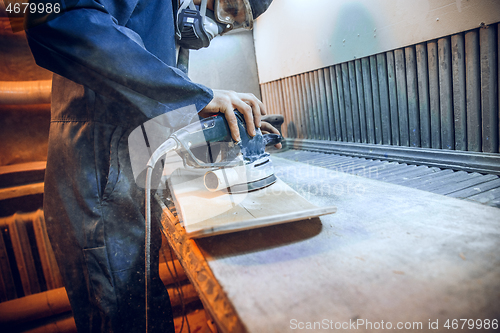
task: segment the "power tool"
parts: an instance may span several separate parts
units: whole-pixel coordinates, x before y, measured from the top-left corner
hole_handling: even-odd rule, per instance
[[[176,153],[181,160],[176,169],[168,175],[168,184],[178,217],[188,236],[194,238],[203,237],[290,222],[309,219],[336,212],[336,206],[318,207],[310,203],[275,175],[270,155],[265,150],[267,145],[274,145],[281,142],[281,136],[276,134],[262,134],[260,129],[256,129],[256,135],[252,137],[248,135],[244,118],[239,112],[235,111],[241,141],[234,142],[227,122],[223,114],[202,119],[176,131],[153,152],[147,164],[146,177],[146,254],[146,296],[148,291],[150,259],[151,199],[151,181],[154,167],[164,155],[172,157]],[[161,221],[163,230],[167,229],[162,224],[174,222],[167,219]]]

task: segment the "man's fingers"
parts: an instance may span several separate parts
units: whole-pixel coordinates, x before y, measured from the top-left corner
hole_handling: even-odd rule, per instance
[[[200,116],[204,117],[219,112],[224,113],[229,125],[233,139],[239,142],[240,136],[237,124],[236,118],[234,115],[234,109],[238,110],[244,117],[247,131],[250,136],[255,136],[256,132],[255,127],[260,128],[261,126],[261,116],[266,114],[265,105],[251,93],[237,93],[233,91],[213,90],[214,94],[214,97],[210,103],[200,112]]]
[[[228,124],[233,140],[237,142],[241,141],[241,139],[238,126],[238,122],[235,114],[231,105],[223,110],[221,110]]]
[[[246,124],[247,131],[250,136],[254,136],[256,135],[255,126],[256,128],[253,110],[253,108],[248,104],[242,100],[238,99],[233,102],[233,106],[242,114],[245,120]]]

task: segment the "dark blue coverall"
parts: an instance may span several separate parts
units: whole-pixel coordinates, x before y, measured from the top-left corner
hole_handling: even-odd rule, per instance
[[[127,139],[131,131],[150,119],[185,106],[194,105],[198,111],[205,107],[213,97],[212,90],[193,82],[175,67],[176,59],[172,0],[62,0],[62,11],[58,14],[28,16],[26,20],[28,41],[37,64],[53,72],[53,83],[51,121],[45,185],[44,209],[48,233],[58,261],[79,332],[141,332],[145,331],[144,252],[144,190],[136,185],[131,168]],[[151,257],[150,332],[168,332],[173,329],[171,309],[168,294],[158,275],[158,253],[161,243],[160,230],[153,227]]]

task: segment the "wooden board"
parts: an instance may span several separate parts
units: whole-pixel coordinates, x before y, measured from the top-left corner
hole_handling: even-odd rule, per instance
[[[310,203],[287,185],[279,179],[272,185],[260,190],[246,193],[230,194],[221,191],[211,192],[206,189],[203,182],[203,176],[196,176],[181,169],[179,169],[170,176],[170,181],[179,218],[189,237],[196,238],[250,229],[306,219],[336,212],[336,206],[318,207]]]
[[[306,161],[324,161],[321,153],[289,151],[277,154],[290,160],[283,160],[273,155],[273,163],[282,180],[319,206],[334,202],[339,208],[338,213],[304,221],[193,240],[187,238],[184,229],[171,216],[163,220],[164,232],[208,311],[217,323],[220,332],[292,332],[296,323],[320,323],[323,319],[340,324],[356,318],[365,322],[381,323],[416,322],[425,331],[429,322],[445,323],[449,318],[495,318],[499,312],[498,296],[494,291],[499,289],[500,266],[498,256],[493,255],[499,244],[498,209],[417,190],[293,162],[299,156]],[[337,191],[327,191],[338,187],[345,189],[341,194]],[[446,328],[441,325],[435,332],[447,332]],[[362,325],[358,331],[374,331]],[[412,166],[412,176],[421,169]],[[330,155],[331,161],[345,157]],[[400,180],[408,174],[402,172]]]

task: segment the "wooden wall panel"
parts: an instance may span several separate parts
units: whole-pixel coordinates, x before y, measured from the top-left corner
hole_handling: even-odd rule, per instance
[[[354,63],[355,68],[356,86],[357,99],[358,103],[359,119],[360,135],[360,139],[362,143],[367,143],[367,126],[366,113],[365,102],[363,81],[361,59],[356,59]]]
[[[407,75],[406,74],[407,84],[407,92],[408,114],[409,145],[412,147],[421,147],[420,131],[420,127],[418,95],[417,70],[416,63],[416,57],[415,48],[412,46],[405,48],[405,63]]]
[[[335,68],[335,73],[337,85],[339,101],[340,118],[341,126],[341,133],[342,141],[347,142],[347,130],[346,109],[344,97],[344,92],[342,74],[342,70],[341,65],[336,65]]]
[[[428,56],[427,55],[427,45],[424,43],[416,45],[417,74],[418,88],[418,102],[419,106],[418,110],[420,121],[420,146],[424,148],[431,148],[431,134],[430,111],[429,88]]]
[[[394,52],[387,52],[387,72],[389,91],[389,100],[390,118],[391,136],[391,140],[393,145],[400,145],[399,128],[399,117],[397,87],[396,76],[395,61]]]
[[[482,150],[485,152],[496,153],[499,151],[498,142],[498,105],[497,52],[497,43],[496,30],[492,27],[485,27],[480,29],[480,58],[481,92],[482,126]]]
[[[330,136],[330,140],[334,141],[338,140],[336,128],[335,129],[336,122],[335,115],[336,113],[334,108],[338,108],[338,103],[336,107],[334,104],[334,97],[331,78],[331,74],[330,67],[324,68],[325,92],[328,117],[328,124]]]
[[[361,60],[362,72],[362,76],[363,84],[362,88],[364,92],[364,102],[366,122],[366,142],[371,143],[376,143],[375,136],[375,127],[373,111],[373,102],[371,73],[370,62],[370,58],[364,58]]]
[[[467,150],[479,152],[482,150],[481,101],[480,70],[479,36],[477,29],[469,32],[465,33],[465,49],[466,95],[467,139]]]
[[[386,55],[382,54],[377,54],[377,60],[378,84],[380,95],[381,118],[382,134],[382,143],[387,145],[392,144],[390,109],[389,86],[388,81],[387,64]]]
[[[375,139],[374,143],[379,144],[383,144],[381,109],[381,100],[380,95],[378,75],[377,64],[377,60],[376,56],[370,56],[370,71],[372,90],[373,114],[374,119]]]
[[[355,70],[355,64],[353,60],[348,63],[348,72],[349,88],[351,104],[353,133],[354,137],[354,142],[361,142],[360,125],[360,120],[359,107],[357,95],[356,77]]]
[[[407,84],[406,77],[405,54],[403,49],[399,49],[394,51],[395,60],[396,78],[397,103],[398,105],[399,130],[400,136],[400,145],[405,146],[409,146],[408,104]]]
[[[271,113],[282,113],[290,125],[285,128],[289,137],[296,138],[429,148],[498,153],[500,142],[499,134],[500,128],[499,115],[500,59],[498,55],[500,44],[499,23],[469,31],[346,62],[263,84],[262,89],[263,99]]]
[[[321,111],[323,122],[323,126],[325,134],[325,140],[332,140],[332,135],[330,129],[330,118],[333,117],[333,113],[329,105],[328,101],[329,101],[327,93],[327,87],[326,78],[329,77],[329,73],[328,68],[318,70],[318,75],[320,98]],[[331,90],[328,91],[331,93]]]
[[[440,105],[438,64],[438,49],[437,42],[433,41],[427,44],[429,79],[430,103],[430,112],[431,134],[431,148],[435,148],[437,149],[441,148],[441,128]]]
[[[463,34],[458,34],[451,37],[452,68],[453,86],[453,99],[454,121],[455,149],[458,150],[467,150],[467,130],[466,126],[467,124],[466,103],[465,56],[465,46]]]
[[[347,142],[354,142],[353,116],[352,106],[352,102],[350,92],[349,72],[347,63],[344,63],[341,65],[342,81],[344,93],[344,99],[345,107],[347,134]]]
[[[451,48],[450,38],[446,37],[438,40],[438,50],[439,72],[439,83],[440,105],[441,127],[441,144],[443,149],[454,149],[453,99],[452,80]]]

